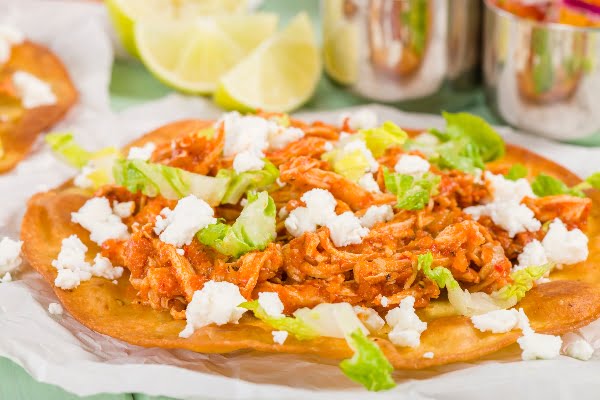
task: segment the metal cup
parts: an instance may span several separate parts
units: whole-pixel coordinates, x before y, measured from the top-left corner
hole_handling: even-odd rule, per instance
[[[453,91],[470,91],[479,82],[481,17],[481,0],[322,0],[323,41],[325,70],[331,78],[356,94],[374,100],[394,103],[434,97],[439,93],[449,88]]]
[[[582,28],[560,24],[544,23],[522,18],[497,7],[492,0],[485,0],[484,59],[484,76],[487,100],[492,109],[511,125],[536,134],[560,140],[571,140],[589,137],[600,130],[600,71],[598,65],[600,61],[600,29]]]

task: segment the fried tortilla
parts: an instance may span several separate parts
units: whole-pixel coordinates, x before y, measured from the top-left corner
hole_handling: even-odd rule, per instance
[[[0,65],[0,120],[0,139],[3,146],[4,154],[0,158],[0,173],[5,172],[15,167],[17,163],[26,156],[38,135],[58,122],[77,101],[77,91],[66,69],[60,60],[50,51],[46,48],[37,44],[27,41],[22,44],[13,46],[10,58],[5,65]],[[30,73],[50,85],[57,100],[55,104],[26,109],[15,95],[11,84],[12,74],[17,71],[22,71]]]
[[[299,342],[291,335],[283,345],[274,343],[270,327],[247,313],[241,319],[239,324],[211,325],[199,329],[189,338],[180,338],[179,333],[185,328],[185,320],[174,320],[168,311],[160,311],[141,304],[125,274],[117,283],[95,277],[71,291],[54,288],[56,294],[72,316],[90,329],[136,345],[189,350],[206,353],[221,353],[244,349],[281,353],[306,353],[337,359],[348,357],[353,353],[344,340],[325,337]],[[517,306],[523,308],[536,332],[552,334],[562,334],[584,326],[600,317],[600,194],[596,192],[590,194],[593,204],[588,224],[589,247],[590,253],[586,262],[555,270],[551,275],[552,281],[535,286]],[[384,336],[374,338],[394,367],[401,369],[418,369],[455,362],[475,360],[513,344],[522,334],[515,330],[501,334],[484,333],[474,328],[468,317],[456,315],[447,300],[440,298],[416,312],[429,325],[421,337],[421,344],[415,348],[395,346]],[[30,200],[22,227],[23,252],[30,264],[52,286],[58,271],[50,265],[61,249],[61,240],[72,234],[78,235],[90,250],[88,256],[99,251],[99,247],[89,240],[89,233],[71,220],[71,212],[77,211],[89,198],[89,194],[67,183],[57,189],[36,195]],[[561,178],[569,185],[578,184],[579,178],[564,168],[548,160],[516,146],[508,145],[506,157],[492,165],[493,169],[519,162],[528,167],[531,174],[542,172]],[[165,126],[137,140],[133,145],[139,146],[149,141],[157,143],[168,141],[180,134],[200,129],[210,123],[201,121],[182,121]],[[423,358],[426,352],[435,352],[435,358]]]

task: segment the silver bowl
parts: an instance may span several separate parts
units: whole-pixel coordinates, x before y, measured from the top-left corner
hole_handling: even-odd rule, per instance
[[[431,97],[447,89],[456,92],[468,92],[479,83],[481,16],[481,0],[322,0],[323,44],[325,70],[332,79],[356,94],[374,100],[394,103]]]
[[[600,131],[600,29],[575,27],[568,25],[538,22],[522,18],[499,8],[490,0],[485,0],[484,55],[484,79],[488,104],[502,118],[511,125],[536,134],[563,141],[587,138]]]

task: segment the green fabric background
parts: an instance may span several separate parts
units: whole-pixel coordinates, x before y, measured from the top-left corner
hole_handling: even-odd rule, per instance
[[[112,108],[116,110],[122,110],[128,107],[160,98],[172,91],[156,80],[137,62],[117,61],[114,66],[110,88]],[[0,399],[13,400],[71,400],[80,398],[57,387],[35,381],[19,366],[5,358],[0,358]],[[441,103],[412,104],[407,110],[437,113],[440,109],[463,110],[482,116],[492,123],[501,123],[486,106],[481,90],[477,90],[465,97],[458,98],[449,93]],[[331,109],[368,103],[368,101],[349,94],[324,76],[321,80],[316,93],[312,100],[302,110],[314,110]],[[321,30],[318,21],[318,0],[295,1],[291,0],[266,0],[262,9],[279,13],[281,17],[280,25],[301,10],[307,11],[311,16],[317,29]],[[162,400],[168,398],[148,396],[143,394],[102,394],[85,398],[96,400]],[[593,138],[581,143],[600,145],[600,134]]]

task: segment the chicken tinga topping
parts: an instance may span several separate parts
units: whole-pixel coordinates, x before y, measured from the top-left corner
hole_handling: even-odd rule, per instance
[[[377,125],[377,116],[365,109],[335,126],[320,122],[306,123],[281,114],[242,115],[234,112],[205,127],[167,141],[150,142],[130,149],[126,158],[116,148],[90,152],[78,147],[70,134],[48,134],[47,141],[58,155],[81,171],[73,183],[95,194],[71,219],[85,228],[102,250],[91,263],[86,260],[87,247],[75,236],[66,238],[56,261],[56,286],[69,290],[94,276],[117,280],[123,273],[138,292],[139,301],[157,310],[168,310],[175,319],[185,319],[184,339],[208,324],[237,323],[247,311],[273,328],[273,342],[283,345],[289,335],[303,341],[320,336],[345,338],[356,354],[339,365],[348,376],[372,390],[392,388],[391,365],[369,336],[386,336],[397,346],[418,347],[427,325],[415,312],[439,297],[443,288],[456,313],[472,317],[474,326],[481,331],[504,332],[520,328],[524,335],[519,341],[525,359],[555,357],[560,352],[561,338],[534,333],[523,311],[511,309],[534,286],[547,280],[551,269],[587,260],[586,224],[592,201],[582,191],[600,186],[598,173],[573,188],[543,173],[528,182],[529,171],[522,165],[488,170],[485,163],[504,156],[504,141],[484,120],[470,114],[444,114],[447,128],[410,135],[390,121]],[[434,352],[424,352],[423,358],[435,358]]]

